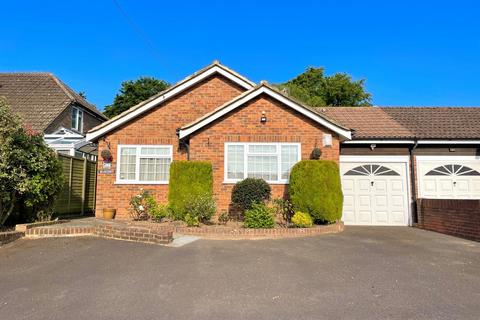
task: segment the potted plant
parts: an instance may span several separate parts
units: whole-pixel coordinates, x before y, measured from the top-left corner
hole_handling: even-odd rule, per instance
[[[113,157],[112,156],[111,151],[109,149],[105,149],[101,151],[101,155],[103,160],[103,162],[108,163],[112,162]]]
[[[104,208],[103,211],[103,218],[108,220],[113,219],[116,213],[116,209],[110,208]]]

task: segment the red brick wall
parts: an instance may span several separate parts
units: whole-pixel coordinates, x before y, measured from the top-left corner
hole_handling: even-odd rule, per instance
[[[480,241],[480,200],[461,200],[439,199],[419,199],[417,203],[418,207],[418,227],[424,229],[460,237],[473,240]]]
[[[267,96],[261,96],[198,132],[190,137],[190,156],[192,160],[205,160],[212,161],[214,172],[214,191],[219,212],[229,208],[231,193],[234,184],[224,184],[224,142],[301,142],[301,159],[309,159],[311,151],[316,147],[322,148],[322,159],[339,161],[339,139],[336,135],[309,119]],[[272,188],[272,197],[281,197],[286,193],[288,185],[274,184]],[[322,133],[332,133],[332,147],[323,148]],[[267,120],[265,124],[259,123],[262,111],[266,112]]]
[[[101,217],[103,208],[117,208],[117,218],[124,219],[129,219],[128,207],[130,198],[137,193],[140,188],[152,190],[159,201],[166,202],[168,185],[121,185],[115,184],[115,173],[117,157],[117,144],[162,144],[173,145],[173,160],[186,160],[185,151],[178,148],[178,139],[176,135],[176,129],[194,120],[239,95],[244,89],[223,77],[219,76],[213,76],[196,85],[184,93],[151,110],[135,120],[119,128],[105,136],[105,140],[99,140],[99,154],[109,145],[113,157],[112,174],[98,174],[97,183],[96,206],[96,215]],[[103,162],[99,158],[98,169],[102,169]]]

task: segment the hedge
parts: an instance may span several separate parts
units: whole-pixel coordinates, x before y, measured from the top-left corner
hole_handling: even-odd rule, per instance
[[[339,170],[337,163],[332,161],[322,160],[304,160],[295,164],[291,171],[289,188],[290,198],[295,210],[308,213],[316,222],[329,223],[340,220],[342,214],[343,200]]]
[[[185,206],[192,197],[205,196],[212,196],[213,192],[213,170],[211,162],[195,161],[173,161],[170,167],[169,190],[168,194],[169,208],[177,215],[185,215]]]

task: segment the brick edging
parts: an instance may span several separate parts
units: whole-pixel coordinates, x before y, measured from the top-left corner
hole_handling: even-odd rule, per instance
[[[24,236],[25,235],[24,232],[16,231],[8,231],[4,232],[0,232],[0,246],[4,245],[10,242],[12,242]]]
[[[148,225],[123,224],[115,225],[114,223],[94,222],[92,226],[84,227],[73,227],[67,226],[30,228],[25,231],[25,236],[29,238],[54,237],[79,236],[90,235],[106,238],[157,244],[166,244],[173,241],[173,233],[198,236],[207,239],[230,240],[247,240],[270,239],[295,238],[313,236],[324,234],[338,233],[344,231],[344,226],[343,222],[338,222],[330,225],[316,226],[309,228],[284,228],[262,229],[233,228],[225,227],[184,227]]]
[[[342,232],[344,229],[343,221],[328,225],[319,225],[309,228],[284,228],[262,229],[237,228],[217,227],[213,228],[209,227],[176,227],[175,232],[182,234],[199,236],[206,239],[231,240],[279,239],[286,238],[295,238],[313,236],[324,234],[329,234]]]
[[[159,244],[166,244],[173,241],[173,231],[159,230],[151,228],[145,228],[125,226],[116,226],[99,223],[95,223],[91,226],[85,227],[76,227],[64,226],[41,228],[43,227],[30,228],[25,231],[25,236],[29,238],[65,237],[72,236],[96,236],[106,238],[123,240]]]

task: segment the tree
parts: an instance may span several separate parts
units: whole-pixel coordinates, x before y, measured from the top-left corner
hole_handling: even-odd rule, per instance
[[[324,76],[324,68],[315,68],[309,67],[306,71],[295,78],[278,86],[280,89],[285,90],[288,94],[297,99],[312,107],[331,106],[370,106],[371,94],[365,91],[365,80],[363,79],[354,82],[349,75],[344,73],[339,73],[329,76]]]
[[[41,134],[35,132],[31,129],[23,127],[19,117],[12,113],[4,100],[0,98],[0,226],[4,224],[14,211],[19,208],[33,212],[37,215],[44,215],[52,212],[53,204],[55,197],[62,188],[63,180],[61,166],[53,151],[46,145]]]
[[[171,85],[165,81],[156,79],[151,77],[140,77],[139,79],[122,82],[119,92],[115,97],[113,104],[105,107],[104,114],[110,118],[115,116],[135,105],[168,88]]]
[[[87,98],[86,92],[84,91],[79,91],[78,94],[79,96],[86,100]]]

